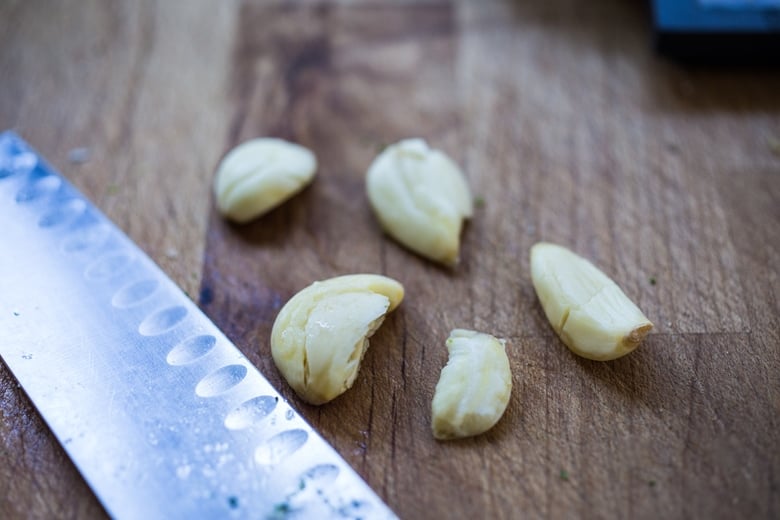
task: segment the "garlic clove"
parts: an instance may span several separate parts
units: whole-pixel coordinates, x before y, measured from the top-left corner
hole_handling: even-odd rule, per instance
[[[533,284],[547,318],[563,342],[576,354],[593,360],[609,360],[618,358],[633,351],[651,329],[653,325],[638,308],[611,279],[587,260],[565,248],[554,244],[541,242],[531,248],[531,275]]]
[[[254,219],[269,211],[291,197],[310,183],[314,176],[317,165],[315,155],[305,147],[276,138],[258,138],[243,143],[229,152],[219,164],[214,184],[214,189],[218,210],[229,219],[241,223]]]
[[[383,295],[367,291],[338,294],[319,301],[312,310],[305,326],[304,392],[307,401],[312,403],[327,402],[349,389],[355,381],[359,366],[369,345],[369,338],[380,326],[389,307],[389,299]]]
[[[369,345],[368,339],[378,329],[387,313],[395,309],[402,301],[404,294],[403,285],[390,278],[369,273],[343,276],[315,282],[292,297],[277,315],[271,334],[271,348],[274,361],[284,378],[302,399],[312,404],[322,404],[333,399],[351,387],[357,375],[361,361]]]
[[[454,329],[446,342],[449,354],[448,364],[442,369],[432,402],[432,428],[434,437],[441,440],[455,439],[481,434],[493,427],[502,416],[508,404],[512,386],[512,380],[509,361],[505,351],[505,341],[488,334],[462,329]]]
[[[454,161],[441,151],[431,149],[423,139],[406,139],[387,147],[374,161],[368,170],[366,182],[369,201],[383,229],[397,241],[426,258],[448,265],[454,265],[458,261],[460,245],[460,235],[464,219],[472,217],[473,211],[473,201],[463,173]]]

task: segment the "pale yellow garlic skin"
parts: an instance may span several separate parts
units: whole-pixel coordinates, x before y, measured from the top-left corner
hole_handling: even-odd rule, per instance
[[[227,218],[239,223],[245,223],[262,215],[285,201],[301,190],[312,181],[317,167],[316,159],[313,153],[305,147],[276,138],[258,138],[243,143],[232,150],[225,156],[218,166],[214,184],[214,191],[218,210]]]
[[[654,325],[611,279],[586,259],[559,245],[542,242],[532,246],[530,257],[532,282],[545,313],[553,328],[565,344],[575,353],[585,358],[603,361],[617,359],[635,350]]]
[[[497,423],[507,409],[512,387],[512,379],[509,361],[505,351],[505,341],[488,334],[462,329],[456,329],[451,332],[446,344],[449,354],[448,364],[442,369],[432,402],[432,427],[434,438],[441,440],[448,440],[478,435],[487,431]]]
[[[316,282],[300,291],[287,302],[277,316],[271,333],[271,349],[274,362],[287,382],[303,400],[311,404],[319,405],[336,398],[351,387],[357,376],[361,361],[369,345],[368,339],[379,327],[387,314],[400,304],[404,296],[404,288],[399,282],[387,277],[371,274],[347,275]]]
[[[383,229],[396,240],[413,251],[436,262],[451,266],[459,262],[460,236],[464,220],[473,215],[473,200],[463,172],[454,161],[441,151],[433,149],[422,139],[406,139],[387,147],[373,162],[368,170],[366,182],[369,201]]]

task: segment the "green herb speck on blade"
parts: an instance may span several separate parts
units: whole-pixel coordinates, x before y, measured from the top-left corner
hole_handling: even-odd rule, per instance
[[[657,281],[655,277],[650,277],[649,280],[650,285],[656,286]]]
[[[287,502],[283,502],[275,505],[273,511],[273,515],[269,518],[278,519],[285,518],[291,510],[290,506]]]
[[[567,471],[562,469],[560,472],[559,476],[561,480],[566,481],[570,480],[569,479],[569,475]]]
[[[484,207],[485,205],[485,201],[484,197],[480,196],[476,196],[474,199],[474,203],[475,207],[480,208]]]

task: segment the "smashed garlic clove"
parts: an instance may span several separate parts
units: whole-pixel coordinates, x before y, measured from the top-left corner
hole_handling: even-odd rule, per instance
[[[508,358],[505,351],[505,341],[488,334],[462,329],[456,329],[451,332],[446,344],[449,352],[449,361],[441,372],[432,403],[432,427],[434,438],[442,440],[446,440],[478,435],[492,428],[502,416],[508,404],[512,386],[512,380]]]
[[[317,166],[316,159],[313,153],[305,147],[276,138],[258,138],[243,143],[232,150],[225,156],[218,166],[214,187],[218,210],[228,218],[239,223],[243,223],[258,217],[290,198],[312,181]]]
[[[563,342],[575,353],[586,358],[605,361],[618,358],[631,352],[637,347],[654,325],[611,279],[587,260],[565,248],[551,243],[538,243],[532,247],[530,257],[532,282],[547,318]]]
[[[426,258],[448,265],[455,265],[459,259],[460,235],[464,219],[472,217],[473,201],[463,173],[455,162],[441,151],[431,149],[423,139],[406,139],[387,147],[372,163],[367,174],[367,193],[373,209],[383,229],[397,241]]]
[[[273,326],[271,337],[272,356],[277,367],[287,382],[303,400],[312,404],[323,404],[340,395],[351,387],[355,380],[362,359],[369,345],[369,339],[382,323],[386,315],[400,304],[404,295],[403,285],[390,278],[369,273],[342,276],[314,283],[293,296],[280,311]]]

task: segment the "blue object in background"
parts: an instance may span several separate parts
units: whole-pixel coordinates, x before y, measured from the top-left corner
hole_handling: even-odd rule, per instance
[[[741,64],[780,64],[780,0],[653,0],[653,17],[656,49],[664,55],[687,62]]]

